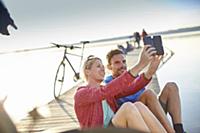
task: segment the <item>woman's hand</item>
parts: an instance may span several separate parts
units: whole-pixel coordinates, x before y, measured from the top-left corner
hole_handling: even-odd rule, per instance
[[[152,60],[146,72],[145,73],[145,77],[148,79],[150,79],[157,70],[161,60],[162,60],[163,56],[161,55],[156,55],[154,56],[153,56]]]
[[[138,63],[139,66],[143,69],[148,65],[153,58],[156,53],[156,49],[150,45],[145,45],[141,53],[140,52],[140,57]]]
[[[156,53],[156,52],[155,48],[150,45],[145,45],[142,51],[141,51],[139,60],[137,64],[131,69],[130,68],[130,72],[135,78],[138,74],[138,73],[142,71],[150,62],[153,58]]]

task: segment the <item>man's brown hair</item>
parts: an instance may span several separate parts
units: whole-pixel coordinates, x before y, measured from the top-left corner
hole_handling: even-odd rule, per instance
[[[120,54],[124,54],[121,50],[117,49],[113,49],[115,50],[111,50],[110,53],[109,51],[106,57],[107,59],[108,64],[111,64],[111,58],[115,55]]]

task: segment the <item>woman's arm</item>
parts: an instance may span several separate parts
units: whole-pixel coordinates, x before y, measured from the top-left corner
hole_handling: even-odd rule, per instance
[[[142,74],[135,79],[130,86],[122,91],[122,92],[115,96],[116,99],[131,95],[135,94],[136,93],[140,90],[144,88],[151,80],[151,78],[149,79],[147,79],[144,73]]]
[[[160,56],[156,55],[152,57],[150,64],[146,72],[144,73],[134,80],[131,86],[123,91],[123,92],[116,96],[116,98],[120,98],[126,96],[131,95],[137,92],[141,89],[143,88],[150,82],[151,78],[156,71],[159,65],[161,60],[162,60],[162,56]]]
[[[105,86],[103,86],[99,88],[91,88],[86,86],[84,87],[80,87],[77,91],[75,95],[75,100],[76,104],[80,105],[84,105],[94,103],[98,101],[101,101],[107,98],[112,96],[112,97],[117,95],[127,88],[131,85],[132,81],[134,81],[135,77],[134,77],[128,72],[126,72]]]
[[[136,81],[135,79],[139,72],[146,67],[149,63],[154,57],[152,57],[155,52],[156,52],[155,49],[147,45],[146,45],[142,51],[139,60],[138,64],[131,68],[130,71],[131,72],[125,72],[120,76],[109,83],[105,86],[104,87],[96,88],[83,87],[78,90],[75,96],[75,100],[76,104],[81,105],[89,104],[94,103],[98,101],[101,101],[107,98],[119,95],[123,95],[136,92],[136,91],[141,89],[142,88],[147,84],[148,84],[151,78],[151,77],[155,72],[157,68],[155,69],[156,64],[151,62],[150,66],[148,70],[145,74],[145,75],[143,73]],[[147,75],[146,74],[148,74],[148,79],[144,77]],[[133,88],[132,90],[128,88]]]

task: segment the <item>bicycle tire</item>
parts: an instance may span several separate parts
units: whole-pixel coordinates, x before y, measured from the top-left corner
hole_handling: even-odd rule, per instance
[[[63,86],[65,74],[65,63],[64,65],[63,60],[59,65],[57,70],[54,82],[54,98],[57,99],[58,99],[61,93]],[[59,92],[57,95],[56,93],[57,88],[55,87],[59,85],[57,85],[59,81],[60,82],[61,82],[59,89],[58,93]],[[62,75],[61,74],[62,78],[61,80],[57,79],[59,78],[59,73],[63,74]],[[62,72],[62,68],[63,66],[63,70]]]

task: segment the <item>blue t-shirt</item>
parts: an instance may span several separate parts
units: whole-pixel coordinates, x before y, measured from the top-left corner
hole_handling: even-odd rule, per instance
[[[127,96],[122,98],[119,98],[117,101],[118,105],[120,105],[120,107],[123,103],[128,102],[135,102],[139,99],[140,95],[144,92],[145,88],[142,89],[136,93],[132,95]],[[112,75],[109,76],[108,75],[104,81],[104,83],[108,84],[108,83],[112,81],[113,79]]]

